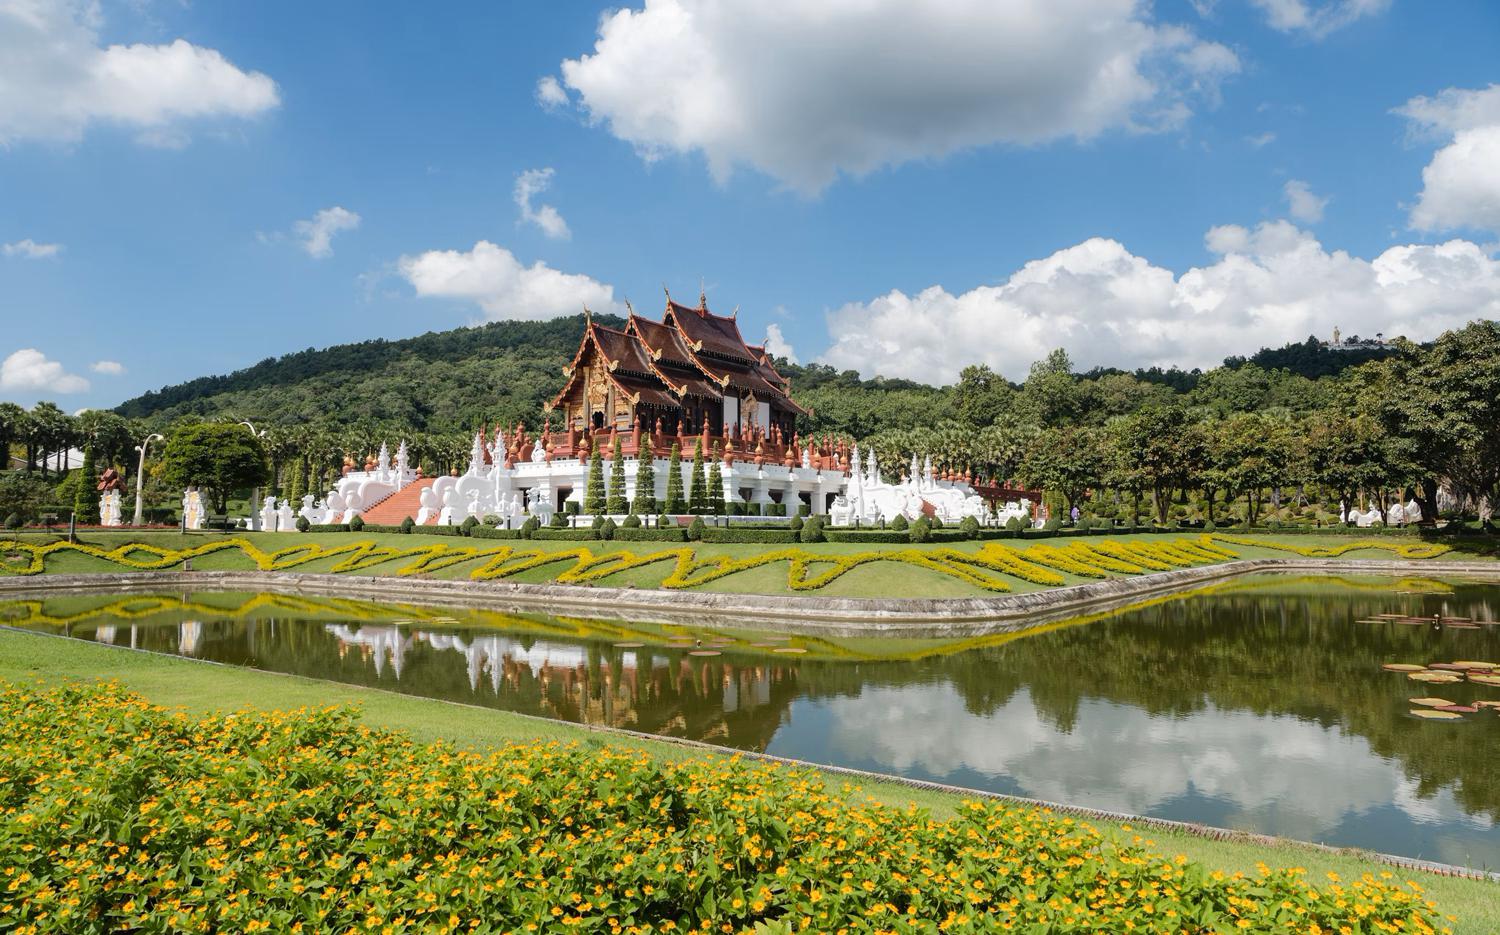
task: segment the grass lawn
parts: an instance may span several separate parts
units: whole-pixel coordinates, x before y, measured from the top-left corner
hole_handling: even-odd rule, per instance
[[[110,678],[155,703],[201,713],[242,709],[282,710],[339,703],[359,705],[369,725],[404,731],[422,741],[445,740],[480,750],[538,738],[645,750],[662,758],[724,755],[699,751],[688,747],[489,710],[308,679],[133,652],[93,644],[0,630],[0,681],[23,683]],[[1393,869],[1355,854],[1331,854],[1294,843],[1272,846],[1232,841],[1222,842],[1174,832],[1146,832],[1159,852],[1184,855],[1209,867],[1254,873],[1256,863],[1305,867],[1314,880],[1331,871],[1346,879]],[[1453,931],[1462,935],[1500,931],[1500,885],[1409,871],[1395,871],[1400,878],[1417,880],[1445,913],[1459,917]],[[862,782],[849,785],[849,794],[865,794],[892,805],[919,804],[942,816],[951,813],[961,798],[936,791],[915,789],[896,783]],[[1136,834],[1112,822],[1093,822],[1107,834],[1132,837]],[[833,776],[833,787],[845,781]]]
[[[509,545],[519,551],[564,552],[583,547],[596,556],[625,553],[641,556],[691,547],[697,560],[718,558],[747,559],[772,550],[792,548],[832,560],[848,555],[922,549],[975,553],[989,543],[968,541],[935,545],[826,543],[787,545],[709,543],[587,542],[491,540],[417,534],[365,533],[300,534],[296,533],[181,534],[176,532],[89,531],[81,537],[81,542],[107,549],[137,541],[176,550],[228,538],[246,538],[265,552],[309,544],[327,549],[365,542],[401,549],[438,545],[451,550],[473,549],[481,553]],[[739,571],[689,589],[729,593],[785,595],[798,593],[832,597],[969,597],[995,594],[957,576],[890,560],[856,567],[814,592],[794,592],[788,585],[788,566],[784,561]],[[1346,545],[1354,540],[1347,536],[1257,534],[1254,538],[1265,545],[1220,545],[1244,558],[1291,557],[1297,553],[1276,546],[1306,547]],[[1201,534],[1187,529],[1179,534],[1129,534],[1116,536],[1035,540],[998,540],[999,545],[1022,552],[1038,543],[1061,547],[1074,543],[1094,545],[1107,542],[1159,544],[1197,540]],[[672,561],[667,559],[593,580],[598,586],[656,588],[673,569]],[[130,569],[76,552],[48,556],[44,569],[49,573],[82,573]],[[194,570],[250,570],[256,566],[239,551],[228,550],[194,559]],[[1447,555],[1460,559],[1494,559],[1497,547],[1487,539],[1442,540],[1454,549]],[[569,558],[514,574],[505,580],[529,583],[548,583],[574,563]],[[487,560],[477,556],[427,573],[436,578],[465,579]],[[314,559],[295,568],[299,572],[330,572],[345,556]],[[394,561],[369,566],[349,574],[390,575],[402,564]],[[1391,550],[1371,547],[1344,553],[1347,558],[1391,558]],[[1014,576],[1005,576],[1005,583],[1017,594],[1043,587]],[[28,533],[20,541],[34,545],[55,541],[55,537]],[[1399,545],[1421,542],[1414,538],[1388,537],[1374,541]],[[1060,571],[1065,584],[1081,583],[1090,579]],[[0,541],[0,556],[8,552]],[[814,573],[828,567],[813,565]]]

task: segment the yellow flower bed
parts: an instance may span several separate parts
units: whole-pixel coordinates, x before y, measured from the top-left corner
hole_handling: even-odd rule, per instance
[[[1231,544],[1256,547],[1288,552],[1306,557],[1323,558],[1339,557],[1354,551],[1369,549],[1388,551],[1401,558],[1414,559],[1431,559],[1452,551],[1452,546],[1439,543],[1404,543],[1375,538],[1359,539],[1334,545],[1298,546],[1290,543],[1212,533],[1204,537]]]
[[[674,761],[605,746],[516,745],[484,755],[361,726],[349,708],[199,718],[151,705],[112,686],[73,687],[0,690],[0,928],[21,935],[102,935],[107,932],[616,933],[992,933],[1435,932],[1443,923],[1419,886],[1386,873],[1313,881],[1297,868],[1228,874],[1158,852],[1142,837],[1112,842],[1089,824],[1044,810],[982,801],[964,801],[953,818],[939,820],[920,808],[891,808],[827,787],[816,773],[722,757]]]
[[[990,541],[974,552],[934,546],[844,554],[815,552],[796,546],[771,549],[745,557],[722,555],[699,557],[697,547],[687,545],[638,554],[624,549],[597,553],[586,545],[552,551],[506,545],[485,547],[432,544],[403,548],[368,540],[329,546],[312,541],[268,552],[242,536],[176,549],[134,542],[109,549],[84,543],[19,544],[8,547],[24,561],[0,561],[0,571],[31,576],[45,571],[47,558],[69,552],[133,570],[162,570],[198,558],[236,550],[262,571],[287,571],[335,559],[327,569],[334,574],[361,572],[388,564],[394,576],[424,576],[465,563],[477,563],[466,575],[476,581],[504,579],[550,565],[563,565],[550,579],[563,584],[587,584],[655,564],[671,564],[660,585],[672,590],[699,587],[741,572],[785,561],[788,589],[798,592],[818,591],[855,568],[871,563],[894,562],[920,568],[996,592],[1009,591],[1008,577],[1043,586],[1057,586],[1067,582],[1060,572],[1079,577],[1098,578],[1211,564],[1239,557],[1219,543],[1275,549],[1313,557],[1335,557],[1357,549],[1382,548],[1404,558],[1423,559],[1441,555],[1451,550],[1450,545],[1359,540],[1332,546],[1301,547],[1278,542],[1212,533],[1197,537],[1150,541],[1087,540],[1060,545],[1040,543],[1021,549]]]

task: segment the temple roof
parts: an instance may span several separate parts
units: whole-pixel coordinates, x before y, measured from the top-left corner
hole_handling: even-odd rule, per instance
[[[690,395],[718,401],[730,387],[784,410],[806,412],[789,398],[789,382],[772,367],[763,347],[746,345],[734,318],[715,315],[706,308],[706,299],[701,298],[698,309],[682,305],[669,299],[662,323],[643,318],[631,311],[623,332],[590,321],[573,361],[564,369],[569,378],[550,406],[560,405],[580,377],[580,366],[590,345],[595,348],[615,386],[634,401],[667,406],[680,405],[683,397]]]

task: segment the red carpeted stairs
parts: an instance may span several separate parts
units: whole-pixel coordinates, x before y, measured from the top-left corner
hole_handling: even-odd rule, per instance
[[[415,520],[421,507],[420,498],[422,491],[432,486],[436,478],[424,478],[413,483],[381,500],[361,513],[363,519],[367,524],[384,525],[400,525],[405,518],[410,517]],[[435,516],[428,523],[435,522]]]

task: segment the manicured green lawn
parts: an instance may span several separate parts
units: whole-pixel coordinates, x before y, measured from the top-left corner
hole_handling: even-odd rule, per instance
[[[0,629],[0,680],[22,683],[112,679],[153,702],[199,713],[242,709],[282,710],[331,704],[359,705],[371,725],[404,731],[423,741],[445,740],[480,749],[541,738],[642,749],[663,758],[721,755],[678,745],[496,711],[296,677],[221,666]],[[1459,917],[1453,931],[1462,935],[1500,931],[1500,885],[1390,868],[1355,854],[1331,854],[1294,843],[1272,846],[1233,841],[1220,842],[1181,833],[1152,831],[1142,833],[1163,853],[1180,854],[1214,868],[1254,873],[1256,864],[1305,867],[1314,881],[1333,871],[1346,879],[1366,873],[1395,872],[1400,878],[1417,880],[1444,912]],[[951,813],[962,798],[936,791],[913,789],[898,783],[863,782],[850,783],[850,794],[865,794],[890,804],[916,803],[941,815]],[[1092,822],[1110,835],[1136,836],[1116,822]]]

